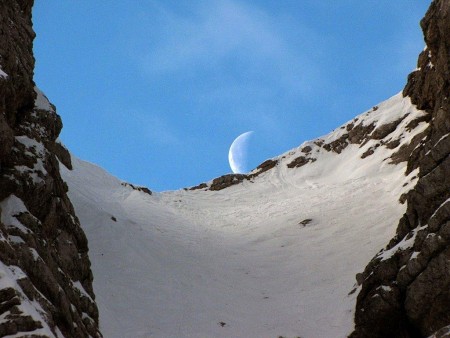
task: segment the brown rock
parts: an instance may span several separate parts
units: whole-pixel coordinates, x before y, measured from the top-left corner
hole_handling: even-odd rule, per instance
[[[293,161],[288,164],[287,165],[288,168],[297,168],[303,166],[309,162],[313,161],[312,160],[311,158],[307,158],[303,156],[296,157]]]
[[[300,150],[304,153],[310,153],[312,149],[311,146],[306,146],[304,147]]]
[[[403,92],[418,108],[426,111],[427,115],[409,124],[406,128],[413,128],[423,121],[429,121],[429,128],[414,139],[409,146],[401,147],[392,158],[392,162],[408,160],[407,173],[419,167],[419,178],[415,187],[403,197],[407,204],[407,211],[398,224],[397,234],[390,242],[386,249],[394,249],[403,239],[414,238],[413,246],[396,251],[387,261],[380,261],[376,256],[367,266],[363,274],[362,288],[358,297],[355,315],[356,328],[350,337],[429,337],[449,337],[450,311],[450,225],[450,203],[445,203],[450,197],[450,141],[446,138],[450,130],[450,106],[447,95],[450,91],[450,56],[448,52],[450,44],[450,0],[434,0],[421,24],[424,32],[427,49],[419,55],[418,70],[409,75],[407,84]],[[399,295],[387,295],[384,299],[389,306],[382,306],[373,300],[373,296],[382,285],[396,285]],[[397,319],[393,323],[390,318]]]
[[[0,202],[7,198],[20,198],[28,211],[13,216],[28,230],[24,231],[0,222],[0,233],[6,238],[13,235],[21,238],[23,243],[0,241],[0,260],[7,269],[21,269],[27,277],[19,279],[17,288],[0,288],[0,315],[3,319],[0,325],[0,336],[11,335],[34,337],[33,331],[44,326],[55,332],[59,329],[65,337],[101,337],[98,327],[98,310],[92,301],[86,302],[73,285],[73,281],[81,281],[87,293],[94,299],[89,258],[87,254],[87,241],[67,195],[67,186],[61,179],[57,157],[70,168],[70,156],[64,148],[55,142],[62,128],[62,123],[54,107],[48,110],[34,108],[36,93],[33,80],[34,60],[32,49],[34,35],[31,22],[32,0],[0,1],[0,66],[9,76],[0,81],[0,187]],[[20,312],[27,307],[17,307],[27,300],[39,305],[43,320],[34,318],[33,314]],[[92,318],[88,326],[83,323],[83,312]],[[25,168],[20,172],[17,167]]]

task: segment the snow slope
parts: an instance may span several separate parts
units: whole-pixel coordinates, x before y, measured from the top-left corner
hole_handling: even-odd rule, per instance
[[[364,146],[350,144],[339,154],[325,150],[311,141],[279,157],[277,166],[253,179],[220,191],[183,190],[149,194],[133,189],[95,165],[73,158],[73,172],[61,165],[62,174],[69,186],[69,195],[88,237],[102,332],[107,337],[298,337],[344,337],[353,330],[353,310],[357,293],[349,294],[355,285],[355,276],[392,236],[405,207],[398,202],[399,196],[413,186],[415,173],[405,176],[405,162],[392,166],[387,158],[395,151],[379,146],[373,155],[362,159],[361,155],[376,143],[370,139]],[[404,127],[423,113],[411,106],[409,99],[397,95],[357,118],[365,124],[374,123],[377,127],[407,116],[387,138],[401,140],[401,144],[408,144],[412,138],[427,126],[423,122],[410,132]],[[298,168],[286,167],[305,145],[311,146],[316,161]],[[345,126],[320,139],[329,142],[338,139],[346,131]],[[308,225],[300,224],[304,219],[312,219]]]

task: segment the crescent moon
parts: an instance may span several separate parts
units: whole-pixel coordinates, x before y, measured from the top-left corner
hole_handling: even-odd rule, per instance
[[[251,135],[254,131],[248,131],[238,136],[233,142],[230,147],[228,157],[230,167],[234,174],[244,173],[246,172],[245,167],[246,157],[248,145],[248,140]]]

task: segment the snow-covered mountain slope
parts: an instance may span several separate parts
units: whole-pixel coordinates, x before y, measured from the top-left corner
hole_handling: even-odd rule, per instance
[[[393,237],[398,220],[406,209],[398,200],[402,194],[414,186],[416,172],[405,175],[406,163],[401,161],[400,151],[418,140],[427,123],[420,121],[423,114],[399,94],[324,137],[304,144],[274,159],[276,166],[219,191],[210,191],[213,180],[203,189],[174,191],[150,194],[132,188],[95,165],[73,158],[73,171],[61,166],[61,173],[69,187],[69,195],[88,238],[94,277],[94,287],[100,312],[100,326],[105,337],[312,337],[346,337],[353,329],[353,314],[357,292],[350,294],[355,285],[355,275],[363,270],[368,261]]]

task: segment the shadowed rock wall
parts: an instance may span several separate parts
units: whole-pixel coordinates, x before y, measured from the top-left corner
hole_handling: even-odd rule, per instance
[[[375,256],[357,280],[362,285],[358,297],[355,318],[356,327],[351,338],[368,337],[430,337],[450,337],[450,286],[450,104],[449,100],[450,88],[450,0],[434,0],[421,23],[427,47],[419,56],[418,69],[409,75],[403,94],[410,97],[415,105],[428,113],[429,126],[419,144],[412,152],[408,161],[408,171],[418,170],[418,181],[416,187],[406,195],[407,210],[399,223],[396,235],[385,249]]]
[[[98,312],[94,299],[87,241],[67,194],[67,186],[60,177],[57,155],[70,168],[70,155],[56,140],[62,127],[61,119],[56,113],[55,108],[35,86],[33,81],[34,59],[32,51],[34,35],[31,23],[33,0],[9,0],[0,2],[0,214],[0,336],[17,334],[21,336],[46,337],[64,336],[69,337],[101,337],[98,328]]]

